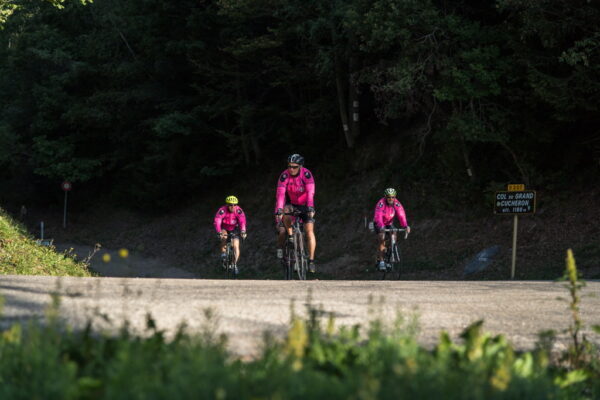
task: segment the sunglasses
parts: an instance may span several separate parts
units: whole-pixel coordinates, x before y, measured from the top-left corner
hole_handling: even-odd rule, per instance
[[[387,199],[395,199],[395,196],[386,196]]]
[[[288,168],[293,169],[297,169],[301,167],[298,165],[294,166],[290,165],[288,165]]]

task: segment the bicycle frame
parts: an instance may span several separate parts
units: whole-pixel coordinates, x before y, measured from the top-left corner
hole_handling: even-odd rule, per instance
[[[235,253],[232,242],[233,239],[239,238],[235,235],[228,233],[226,241],[226,248],[225,267],[228,278],[235,278],[236,276],[234,272],[234,268],[233,267],[235,263]]]
[[[296,272],[299,280],[305,280],[308,267],[308,258],[306,254],[306,249],[304,243],[304,235],[303,224],[300,220],[299,215],[301,213],[296,210],[290,213],[285,213],[283,214],[296,217],[295,221],[292,222],[292,229],[293,245],[288,242],[287,241],[284,250],[284,257],[283,261],[285,269],[284,272],[284,277],[287,281],[293,279],[294,272]]]
[[[388,272],[392,273],[396,272],[396,279],[398,279],[400,275],[400,265],[402,260],[399,247],[398,247],[395,233],[400,232],[405,232],[404,239],[408,238],[408,233],[407,229],[403,228],[384,228],[379,231],[385,233],[385,239],[387,243],[389,243],[386,247],[386,251],[384,261],[386,265],[386,269],[382,275],[382,279],[385,279]]]

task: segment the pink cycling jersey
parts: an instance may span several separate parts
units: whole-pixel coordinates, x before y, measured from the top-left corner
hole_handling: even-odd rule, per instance
[[[374,222],[376,227],[380,229],[393,223],[394,217],[396,217],[400,223],[400,227],[405,228],[407,225],[406,215],[403,207],[398,200],[394,199],[394,203],[392,205],[388,205],[385,197],[382,197],[377,203],[375,207],[374,216]]]
[[[301,167],[298,174],[295,176],[291,176],[287,170],[283,171],[280,176],[278,181],[276,193],[276,200],[275,213],[278,209],[282,209],[286,203],[290,203],[294,205],[301,205],[310,207],[314,207],[315,184],[313,175],[308,169]]]
[[[235,227],[239,225],[241,231],[246,231],[246,218],[244,213],[241,207],[237,206],[233,206],[233,212],[230,212],[228,207],[229,206],[225,205],[219,208],[214,218],[214,227],[217,232],[221,232],[222,228],[228,231],[233,231]]]

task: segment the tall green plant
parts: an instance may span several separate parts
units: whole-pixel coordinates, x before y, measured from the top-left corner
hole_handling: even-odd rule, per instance
[[[581,369],[591,367],[590,373],[600,377],[600,371],[597,361],[595,361],[600,353],[600,348],[595,344],[589,340],[583,332],[585,325],[580,313],[581,291],[585,286],[585,282],[580,278],[573,253],[570,248],[567,252],[565,274],[563,278],[567,283],[566,286],[569,292],[569,309],[571,313],[571,322],[568,328],[568,333],[570,337],[570,343],[566,355],[566,360],[573,369]],[[600,326],[596,325],[591,328],[600,334]]]

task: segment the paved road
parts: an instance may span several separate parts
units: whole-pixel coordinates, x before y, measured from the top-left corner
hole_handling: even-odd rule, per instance
[[[241,356],[253,356],[258,350],[263,332],[267,330],[281,336],[285,333],[290,317],[290,309],[293,301],[297,313],[304,313],[309,291],[312,297],[312,303],[335,315],[338,324],[349,325],[368,321],[373,310],[385,320],[392,322],[399,311],[407,317],[417,313],[420,327],[419,341],[428,347],[436,342],[441,330],[447,330],[455,339],[469,323],[484,319],[486,331],[506,334],[511,342],[521,349],[531,349],[536,341],[536,334],[541,330],[566,328],[570,322],[566,303],[556,299],[568,295],[562,283],[534,281],[470,282],[434,281],[322,281],[296,282],[274,281],[124,278],[69,278],[18,276],[0,276],[0,293],[6,300],[2,318],[3,325],[22,318],[43,318],[45,309],[50,302],[50,293],[56,291],[62,295],[61,314],[69,324],[79,328],[86,319],[99,312],[108,315],[117,326],[127,318],[138,331],[142,332],[146,314],[151,312],[159,328],[172,333],[180,322],[185,321],[193,332],[205,325],[204,310],[209,308],[217,314],[218,331],[230,336],[230,349]],[[587,282],[582,301],[582,315],[587,325],[600,324],[600,282]],[[378,306],[379,299],[383,297],[384,303]]]

